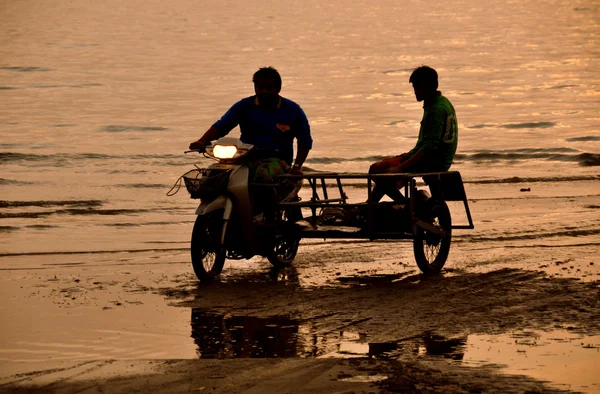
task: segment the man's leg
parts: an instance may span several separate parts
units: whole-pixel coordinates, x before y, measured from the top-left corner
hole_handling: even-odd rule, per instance
[[[403,187],[399,185],[400,181],[393,183],[390,187],[387,194],[393,201],[400,204],[404,204],[407,202],[407,198],[400,192],[400,188]]]
[[[385,180],[381,179],[375,185],[367,202],[379,202],[384,195],[389,196],[394,201],[398,203],[405,203],[406,199],[399,190],[399,186],[395,185],[404,181]],[[372,174],[378,174],[389,173],[389,168],[394,165],[401,163],[404,159],[402,155],[391,158],[387,158],[370,166],[369,173]]]
[[[261,160],[254,177],[254,181],[258,183],[270,184],[274,184],[278,182],[278,177],[288,172],[290,167],[282,160],[278,158],[268,158]],[[264,215],[268,223],[274,222],[278,203],[281,197],[276,189],[266,185],[260,189],[264,189],[262,205],[263,204]]]
[[[372,190],[370,198],[369,197],[368,202],[379,202],[384,195],[386,195],[391,198],[394,202],[399,203],[406,203],[407,199],[403,196],[398,187],[396,181],[379,181]]]
[[[380,183],[376,183],[372,190],[367,202],[372,202],[376,203],[380,201],[383,196],[386,195],[385,191],[385,187]]]

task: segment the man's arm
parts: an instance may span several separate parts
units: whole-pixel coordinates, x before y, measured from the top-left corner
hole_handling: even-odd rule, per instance
[[[297,173],[301,172],[301,168],[309,153],[310,149],[309,147],[301,145],[298,145],[297,149],[297,153],[294,164],[292,168],[292,172],[296,172]]]
[[[235,127],[239,124],[240,117],[243,111],[244,100],[241,100],[234,105],[222,116],[223,117],[210,127],[199,140],[195,141],[190,144],[190,149],[199,149],[209,142],[217,139],[226,135]]]
[[[190,144],[189,149],[199,149],[204,146],[209,142],[217,139],[221,137],[221,134],[217,127],[213,125],[209,128],[199,140],[195,141]]]
[[[312,140],[308,118],[300,106],[298,106],[298,116],[295,123],[294,128],[296,130],[297,152],[293,167],[292,168],[292,173],[301,173],[301,169],[312,147],[313,140]]]

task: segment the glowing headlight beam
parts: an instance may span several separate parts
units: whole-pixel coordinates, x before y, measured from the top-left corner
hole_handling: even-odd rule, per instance
[[[235,146],[225,145],[216,145],[213,150],[214,156],[220,159],[226,159],[233,158],[237,152],[237,148]]]

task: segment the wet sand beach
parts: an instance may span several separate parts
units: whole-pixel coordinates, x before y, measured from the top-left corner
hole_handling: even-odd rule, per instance
[[[0,392],[124,392],[139,391],[184,392],[202,390],[213,392],[326,392],[559,392],[566,391],[597,392],[600,388],[596,366],[600,359],[599,290],[597,280],[583,281],[565,272],[585,272],[597,278],[596,263],[562,270],[571,263],[556,262],[555,267],[508,268],[510,264],[498,263],[479,273],[460,268],[461,246],[455,246],[452,262],[440,277],[422,277],[411,260],[394,258],[411,253],[408,242],[305,242],[293,269],[273,270],[265,260],[229,263],[220,282],[200,285],[191,272],[186,251],[122,253],[87,256],[83,254],[11,258],[16,266],[3,270],[2,303],[3,326]]]

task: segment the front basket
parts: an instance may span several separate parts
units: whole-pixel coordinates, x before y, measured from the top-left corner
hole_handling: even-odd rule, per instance
[[[214,174],[213,172],[206,169],[193,169],[184,174],[183,177],[186,188],[190,194],[190,197],[194,199],[211,200],[215,198],[226,190],[231,170],[221,172]]]

